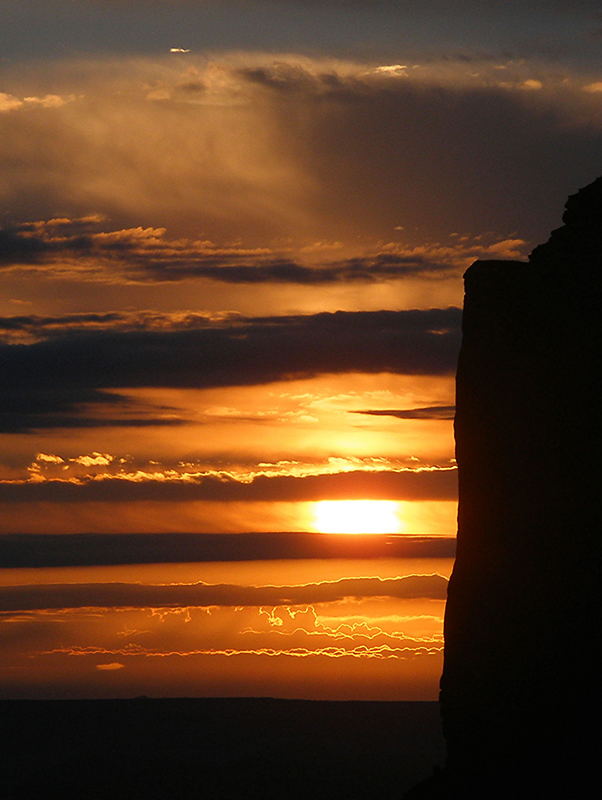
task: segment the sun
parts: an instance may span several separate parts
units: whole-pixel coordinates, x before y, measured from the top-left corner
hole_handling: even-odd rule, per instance
[[[403,531],[404,526],[400,516],[400,504],[394,501],[374,500],[347,500],[343,501],[319,501],[314,504],[314,529],[321,533],[349,533],[354,534],[399,533]]]

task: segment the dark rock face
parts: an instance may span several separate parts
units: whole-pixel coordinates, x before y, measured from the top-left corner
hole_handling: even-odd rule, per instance
[[[575,797],[599,771],[600,727],[599,673],[602,668],[601,617],[602,494],[597,469],[602,459],[602,344],[602,177],[568,199],[563,227],[553,232],[549,241],[534,250],[529,263],[478,261],[467,271],[463,339],[457,377],[457,411],[455,425],[459,474],[458,554],[449,588],[445,625],[445,662],[441,685],[441,708],[448,753],[446,797]]]

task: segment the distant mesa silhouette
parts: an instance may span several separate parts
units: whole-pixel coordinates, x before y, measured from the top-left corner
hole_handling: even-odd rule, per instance
[[[524,262],[476,261],[466,273],[462,347],[457,372],[456,448],[459,471],[458,554],[449,586],[445,620],[445,656],[439,701],[448,756],[444,769],[410,792],[407,798],[571,798],[595,796],[599,789],[600,723],[602,502],[598,470],[601,457],[602,227],[602,181],[602,177],[569,198],[561,227]]]

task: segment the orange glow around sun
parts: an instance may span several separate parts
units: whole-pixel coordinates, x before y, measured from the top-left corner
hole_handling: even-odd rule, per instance
[[[314,529],[322,533],[345,533],[362,534],[401,533],[404,529],[404,525],[400,517],[400,504],[394,501],[372,500],[347,500],[343,501],[319,501],[314,504]]]

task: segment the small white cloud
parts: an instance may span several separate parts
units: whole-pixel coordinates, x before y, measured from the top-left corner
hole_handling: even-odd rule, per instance
[[[392,77],[396,77],[405,76],[407,73],[408,65],[395,64],[393,65],[382,65],[374,68],[373,72],[378,74],[387,75]]]
[[[184,48],[172,47],[169,52],[172,53],[183,54],[187,54],[191,52],[191,50],[189,49]]]
[[[0,92],[0,112],[6,112],[10,111],[15,110],[23,106],[23,101],[17,98],[12,95],[6,93]]]
[[[0,112],[5,112],[23,109],[28,107],[57,108],[74,101],[77,97],[74,95],[63,95],[49,94],[41,96],[28,96],[21,99],[5,93],[0,93]]]
[[[68,95],[64,96],[53,94],[48,94],[40,97],[30,96],[24,98],[23,102],[27,104],[40,106],[44,108],[57,108],[75,100],[76,99],[74,95]]]
[[[520,84],[520,88],[527,90],[539,90],[543,88],[543,85],[541,81],[534,79],[527,79]]]
[[[40,462],[60,464],[64,463],[64,459],[59,456],[53,454],[39,453],[36,456],[36,461]]]
[[[69,459],[69,461],[88,467],[93,466],[108,466],[115,458],[111,455],[106,453],[102,453],[94,451],[91,455],[84,455]]]

